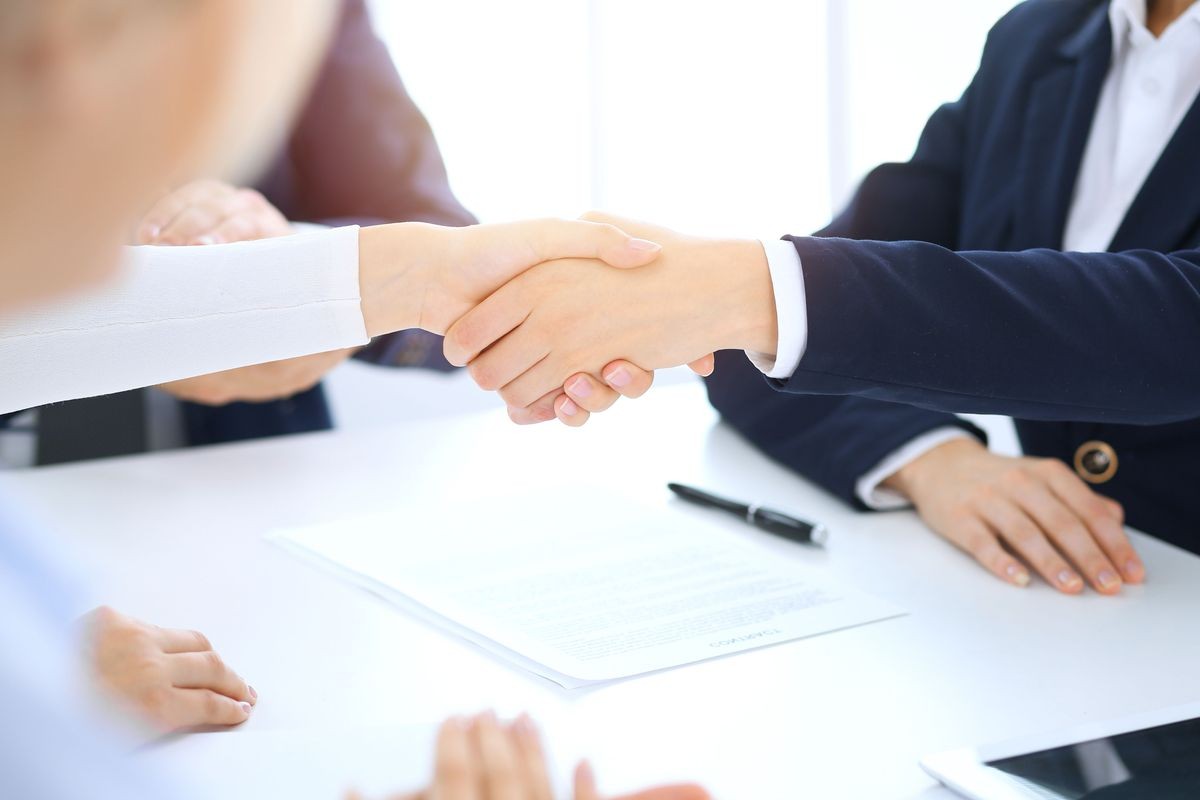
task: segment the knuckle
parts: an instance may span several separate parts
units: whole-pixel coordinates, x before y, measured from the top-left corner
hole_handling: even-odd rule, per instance
[[[479,387],[485,391],[495,391],[501,388],[498,382],[498,378],[494,371],[487,365],[476,361],[468,365],[467,369],[468,373],[472,379]],[[508,398],[502,393],[501,396],[507,401]]]
[[[204,668],[211,673],[222,673],[227,669],[221,656],[215,650],[207,650],[200,655]]]
[[[218,695],[212,692],[206,692],[201,695],[200,707],[202,715],[208,720],[217,720],[223,717],[227,707]]]
[[[1005,486],[1016,489],[1020,489],[1028,487],[1033,481],[1027,467],[1022,465],[1009,468],[1000,475],[1000,482]]]
[[[210,641],[204,634],[198,631],[192,630],[186,632],[187,636],[195,647],[200,651],[210,651],[213,649]]]
[[[1052,458],[1036,459],[1030,468],[1049,478],[1060,478],[1066,476],[1078,480],[1077,476],[1060,460]]]
[[[141,707],[155,717],[164,717],[171,705],[172,690],[165,686],[157,685],[145,688],[141,693],[139,702]]]

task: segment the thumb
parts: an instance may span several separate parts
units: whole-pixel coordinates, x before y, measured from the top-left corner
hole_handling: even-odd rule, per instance
[[[643,266],[655,260],[661,251],[661,244],[631,236],[614,225],[580,220],[562,220],[552,219],[517,224],[519,234],[523,236],[533,253],[535,263],[568,258],[593,258],[617,268],[633,268]]]

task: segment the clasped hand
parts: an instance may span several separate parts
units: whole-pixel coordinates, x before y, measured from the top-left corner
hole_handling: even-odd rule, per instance
[[[501,394],[515,422],[537,422],[557,417],[571,426],[582,425],[590,413],[607,409],[618,396],[639,397],[652,384],[652,370],[686,364],[705,376],[712,371],[712,351],[727,348],[773,353],[777,336],[772,289],[764,251],[757,241],[701,239],[621,219],[592,214],[582,224],[605,225],[658,243],[663,248],[650,263],[619,265],[636,269],[614,269],[596,259],[559,258],[524,271],[457,319],[446,332],[445,352],[449,362],[466,367],[480,388]]]

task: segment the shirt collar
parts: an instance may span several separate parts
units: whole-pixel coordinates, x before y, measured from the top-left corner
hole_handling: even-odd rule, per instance
[[[1157,41],[1147,28],[1148,0],[1111,0],[1109,8],[1109,17],[1112,30],[1112,39],[1115,50],[1119,51],[1129,44],[1140,46]],[[1200,2],[1194,2],[1177,22],[1188,19],[1195,23],[1200,23]]]

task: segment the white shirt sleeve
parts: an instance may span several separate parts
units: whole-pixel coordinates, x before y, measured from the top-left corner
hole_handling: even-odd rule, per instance
[[[883,482],[905,466],[946,442],[962,438],[973,438],[965,431],[956,427],[948,426],[935,429],[915,438],[880,461],[878,465],[858,479],[855,488],[856,496],[869,508],[876,510],[890,510],[904,508],[910,505],[910,501],[898,492],[880,486]]]
[[[129,247],[127,262],[118,280],[85,296],[0,319],[0,414],[83,397],[103,395],[244,366],[366,344],[368,340],[361,310],[358,259],[358,228],[349,227],[252,242],[194,247]]]
[[[746,353],[752,363],[769,378],[784,379],[790,378],[797,368],[805,352],[807,341],[807,311],[802,264],[797,250],[791,242],[782,240],[763,240],[762,245],[767,257],[777,309],[778,335],[778,346],[775,354]]]

